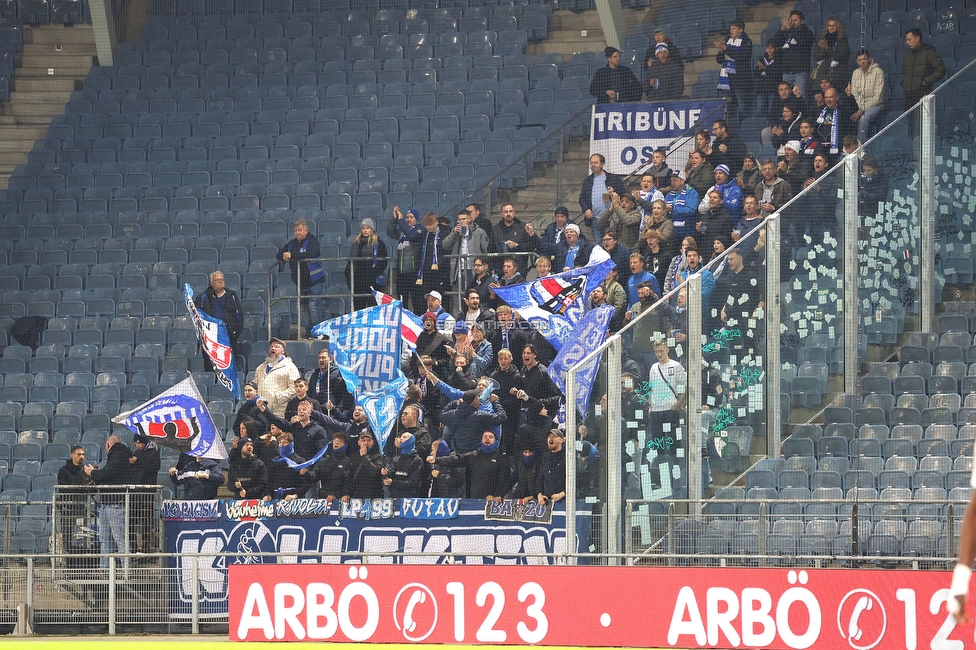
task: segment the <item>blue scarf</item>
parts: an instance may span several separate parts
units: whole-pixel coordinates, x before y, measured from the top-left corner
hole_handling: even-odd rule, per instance
[[[348,443],[347,443],[338,448],[332,448],[332,453],[335,454],[341,454],[345,453],[348,449]]]
[[[400,446],[400,454],[403,455],[411,453],[415,450],[416,446],[416,438],[411,433],[408,439],[401,441]]]
[[[525,465],[528,466],[533,466],[535,459],[535,452],[527,456],[523,454],[522,458]]]
[[[496,439],[495,442],[486,446],[483,442],[480,446],[480,450],[485,454],[489,454],[495,451],[499,446],[500,440]]]
[[[733,52],[738,52],[741,46],[742,41],[741,36],[737,38],[728,38],[726,45],[726,51],[725,58],[722,64],[717,89],[723,91],[730,91],[730,76],[736,74],[736,60],[728,53]]]
[[[280,463],[284,462],[291,468],[297,471],[315,465],[328,451],[331,446],[327,445],[320,449],[314,457],[302,463],[297,463],[290,458],[294,453],[294,441],[284,446],[279,445],[279,458],[274,459],[273,462]]]

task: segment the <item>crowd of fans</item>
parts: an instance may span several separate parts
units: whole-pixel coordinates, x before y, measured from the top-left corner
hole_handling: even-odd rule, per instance
[[[728,37],[714,41],[717,52],[715,59],[720,68],[717,90],[719,96],[728,100],[727,117],[732,125],[752,117],[767,118],[780,137],[778,155],[784,157],[783,146],[786,141],[799,139],[798,127],[801,120],[809,120],[818,144],[837,159],[845,135],[855,135],[862,143],[880,126],[885,116],[886,92],[886,75],[895,72],[882,70],[865,48],[853,53],[843,25],[836,17],[828,17],[819,35],[806,25],[803,11],[792,11],[783,21],[780,29],[768,42],[754,44],[743,21],[732,20]],[[644,56],[643,80],[621,62],[620,51],[612,47],[606,48],[607,65],[596,71],[589,92],[601,103],[676,100],[684,95],[684,73],[678,47],[659,29]],[[934,84],[946,76],[946,68],[934,47],[923,42],[920,30],[913,28],[905,33],[906,48],[900,79],[905,98],[905,108],[911,107],[932,90]],[[764,47],[764,54],[754,59],[754,47]],[[758,141],[758,134],[748,134],[748,141]]]

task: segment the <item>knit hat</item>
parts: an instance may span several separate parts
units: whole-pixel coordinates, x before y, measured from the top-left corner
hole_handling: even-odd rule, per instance
[[[661,51],[669,51],[667,44],[662,42],[656,45],[654,52],[656,54]]]
[[[149,438],[142,434],[135,434],[133,440],[135,445],[136,444],[140,443],[145,444],[149,443]]]
[[[436,322],[437,318],[437,314],[435,312],[429,311],[422,316],[422,322],[426,321],[430,319]]]
[[[414,209],[410,209],[409,211],[408,209],[407,215],[412,215],[415,219],[420,220],[421,216],[418,210]]]
[[[454,330],[455,334],[465,334],[465,335],[469,333],[469,327],[466,321],[462,320],[455,322]]]
[[[563,215],[568,217],[569,215],[569,209],[564,206],[558,206],[554,211],[554,215]]]
[[[481,396],[481,391],[476,389],[471,389],[463,393],[461,398],[464,403],[469,404],[473,403],[473,401]]]
[[[724,164],[720,164],[714,168],[715,173],[716,172],[720,171],[724,173],[726,176],[730,176],[730,170],[728,166]]]
[[[801,146],[799,141],[795,140],[792,140],[785,143],[784,148],[789,148],[793,150],[798,153],[801,151]]]
[[[577,234],[578,236],[580,233],[580,228],[577,224],[569,223],[565,228],[565,230],[571,230]]]
[[[375,222],[370,218],[363,218],[360,223],[360,228],[367,226],[371,229],[375,231]]]

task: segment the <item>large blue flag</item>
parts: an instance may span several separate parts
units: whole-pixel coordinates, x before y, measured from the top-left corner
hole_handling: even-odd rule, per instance
[[[382,448],[396,421],[406,393],[407,381],[400,367],[401,343],[401,301],[394,301],[388,304],[361,310],[318,324],[311,329],[314,336],[329,336],[331,349],[341,374],[350,392],[355,395],[356,404],[362,407]]]
[[[574,327],[583,316],[586,300],[593,289],[601,284],[616,264],[608,258],[591,263],[586,266],[528,282],[493,289],[495,294],[540,332],[558,351],[569,338]]]
[[[134,409],[116,416],[112,421],[123,424],[135,433],[145,435],[157,444],[196,456],[220,460],[228,456],[219,432],[193,379],[189,377],[183,381]]]
[[[566,393],[566,377],[567,371],[605,342],[609,323],[614,314],[614,308],[608,305],[603,305],[587,312],[573,329],[568,342],[562,347],[549,367],[549,374],[555,384],[565,396]],[[575,396],[577,409],[584,418],[586,416],[594,380],[600,365],[599,356],[578,372],[576,386],[577,392]]]
[[[189,284],[184,284],[185,303],[195,328],[204,353],[211,361],[216,380],[233,394],[238,400],[242,399],[242,394],[234,357],[234,353],[226,326],[223,322],[199,310],[196,306],[193,299],[193,290]]]

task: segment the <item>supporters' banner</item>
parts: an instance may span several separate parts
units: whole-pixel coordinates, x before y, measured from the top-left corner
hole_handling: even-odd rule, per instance
[[[404,343],[412,350],[416,349],[416,343],[419,335],[423,330],[422,319],[408,310],[402,309],[402,302],[401,305],[401,333]],[[372,292],[377,304],[381,306],[391,304],[397,300],[389,295],[373,289]]]
[[[401,348],[401,317],[403,312],[400,300],[388,304],[356,311],[338,318],[321,323],[312,328],[313,335],[330,337],[330,349],[348,389],[355,397],[356,404],[365,410],[368,420],[382,448],[390,431],[395,424],[406,393],[407,381],[401,370],[400,362]]]
[[[198,309],[193,301],[193,290],[189,284],[185,284],[184,289],[186,306],[197,333],[198,338],[205,354],[211,361],[217,382],[229,390],[238,400],[243,399],[230,339],[223,321],[214,318]]]
[[[603,305],[587,312],[573,329],[568,341],[559,351],[549,368],[549,374],[555,384],[564,395],[566,395],[566,372],[598,347],[605,341],[609,324],[615,310],[612,306]],[[577,374],[576,406],[581,415],[586,416],[596,372],[599,368],[601,354],[591,362]]]
[[[592,289],[601,284],[615,265],[608,257],[600,261],[592,261],[586,266],[528,282],[494,288],[495,294],[519,313],[521,317],[542,334],[556,350],[560,350],[570,336],[573,329],[583,316],[585,303]]]
[[[358,567],[318,565],[230,567],[229,634],[232,641],[312,641],[389,643],[545,645],[631,647],[896,650],[909,648],[956,649],[973,648],[973,623],[958,624],[944,612],[951,572],[927,571],[826,569],[682,567],[678,568],[570,566],[386,566],[371,564]]]
[[[613,173],[625,175],[633,172],[650,160],[655,149],[669,146],[701,120],[706,120],[704,126],[710,130],[713,121],[725,118],[725,100],[684,100],[680,101],[652,103],[597,104],[592,109],[590,154],[603,154],[606,159],[606,170]],[[689,137],[687,141],[668,152],[669,165],[674,169],[681,169],[694,146],[694,139]]]
[[[116,416],[112,421],[123,424],[135,433],[145,435],[157,444],[196,456],[218,460],[227,458],[227,452],[213,419],[193,379],[188,378],[134,409]]]
[[[293,563],[309,572],[319,564],[341,566],[346,573],[350,568],[378,564],[419,564],[429,571],[434,564],[501,565],[557,564],[563,561],[560,555],[566,553],[565,500],[538,510],[551,514],[551,523],[528,519],[503,521],[487,519],[485,499],[351,499],[347,502],[297,498],[291,502],[250,500],[208,502],[204,511],[193,502],[164,501],[162,515],[165,521],[165,547],[170,559],[170,605],[172,615],[189,616],[196,596],[200,613],[228,612],[228,565],[240,565],[249,571],[267,563],[278,571]],[[571,544],[574,551],[586,553],[590,547],[591,504],[576,502],[576,538]],[[194,593],[189,554],[202,554],[198,561],[200,589]],[[391,551],[415,555],[393,557]],[[264,556],[260,554],[281,552],[281,556]],[[492,506],[504,511],[505,503]],[[187,516],[199,512],[198,518]]]

